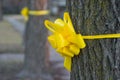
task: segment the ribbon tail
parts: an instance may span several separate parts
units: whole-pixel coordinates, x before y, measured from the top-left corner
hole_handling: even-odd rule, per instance
[[[65,57],[64,63],[64,67],[69,71],[71,71],[71,57]]]

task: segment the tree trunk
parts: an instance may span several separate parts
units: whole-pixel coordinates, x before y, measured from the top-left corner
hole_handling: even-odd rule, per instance
[[[29,21],[27,23],[25,35],[25,56],[24,71],[23,69],[22,74],[25,78],[26,77],[31,80],[51,80],[51,77],[48,70],[46,59],[45,60],[47,53],[47,48],[46,44],[47,40],[46,37],[47,39],[47,29],[45,29],[44,24],[44,18],[45,20],[46,16],[38,16],[30,15],[29,17]],[[29,1],[28,5],[30,10],[45,10],[47,7],[47,0],[29,0],[28,3]],[[25,80],[27,80],[26,78]]]
[[[0,0],[0,21],[4,19],[3,18],[2,7],[3,3],[2,2],[4,1]]]
[[[120,80],[120,39],[118,38],[114,38],[116,39],[105,39],[89,40],[85,40],[86,44],[87,44],[86,48],[81,50],[79,56],[75,56],[72,60],[72,67],[71,76],[71,80]],[[94,35],[98,34],[115,33],[120,33],[120,0],[67,0],[67,9],[69,12],[72,19],[73,24],[76,31],[78,34],[79,32],[83,35]]]

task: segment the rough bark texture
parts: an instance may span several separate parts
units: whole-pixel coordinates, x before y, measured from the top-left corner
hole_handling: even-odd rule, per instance
[[[118,38],[114,39],[107,39],[89,40],[85,40],[85,41],[87,45],[85,49],[82,49],[79,56],[75,56],[73,59],[72,69],[71,74],[71,80],[120,80],[120,39]],[[81,33],[83,35],[93,35],[97,34],[116,33],[120,33],[120,0],[67,0],[67,9],[70,13],[74,27],[77,33]]]
[[[47,63],[45,57],[46,59],[47,48],[46,50],[47,33],[47,29],[45,29],[44,24],[44,19],[46,19],[46,16],[38,16],[30,15],[29,20],[27,23],[26,29],[25,40],[25,60],[24,69],[22,73],[23,76],[28,78],[28,80],[51,80],[51,77],[48,70]],[[47,8],[47,0],[29,0],[28,3],[29,1],[28,5],[29,3],[29,9],[32,10],[42,10]],[[27,80],[26,78],[25,80]]]
[[[0,22],[3,18],[2,9],[2,2],[4,1],[0,0]]]

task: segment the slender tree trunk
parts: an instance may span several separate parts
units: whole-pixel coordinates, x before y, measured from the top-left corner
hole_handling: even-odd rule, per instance
[[[2,11],[3,13],[2,8],[3,3],[2,2],[4,1],[0,0],[0,21],[3,20],[3,14]]]
[[[120,80],[120,38],[115,38],[117,39],[107,39],[89,40],[85,40],[86,44],[87,44],[86,48],[81,50],[79,56],[75,56],[72,61],[72,67],[71,76],[71,80]],[[67,8],[69,12],[72,19],[73,24],[76,31],[78,34],[79,32],[83,35],[93,35],[97,34],[116,33],[120,33],[120,0],[67,0]]]
[[[46,44],[47,38],[46,40],[47,36],[47,29],[45,29],[44,24],[44,18],[45,20],[46,16],[38,16],[30,15],[29,20],[27,23],[26,29],[25,40],[25,58],[24,69],[22,73],[23,76],[28,78],[28,80],[30,79],[31,80],[50,80],[52,79],[49,73],[46,60],[47,51],[46,47],[47,48]],[[29,1],[28,5],[30,10],[42,10],[47,9],[47,0],[29,0]]]

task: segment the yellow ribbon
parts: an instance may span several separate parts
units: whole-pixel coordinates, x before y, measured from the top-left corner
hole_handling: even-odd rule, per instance
[[[80,51],[80,49],[86,48],[85,47],[86,45],[83,39],[94,39],[109,38],[119,38],[120,36],[120,34],[111,34],[99,35],[87,36],[83,36],[80,34],[76,34],[76,33],[73,27],[70,17],[68,12],[65,12],[64,14],[64,18],[63,20],[59,18],[57,20],[56,19],[54,23],[48,20],[45,20],[45,24],[46,28],[48,28],[53,34],[48,37],[48,40],[53,48],[55,48],[58,53],[64,57],[65,57],[64,63],[64,67],[69,71],[71,71],[71,58],[75,56],[73,55],[79,55]]]
[[[80,51],[80,49],[84,48],[86,46],[84,41],[81,35],[82,34],[76,34],[75,30],[74,29],[70,18],[68,13],[66,13],[68,12],[64,13],[64,22],[62,19],[58,19],[54,22],[56,23],[52,23],[51,21],[46,20],[45,22],[45,26],[53,33],[52,35],[48,37],[49,42],[51,43],[52,47],[56,49],[56,51],[62,55],[64,57],[65,57],[64,65],[66,69],[70,71],[71,69],[71,57],[75,56],[73,55],[78,55]]]
[[[34,11],[30,10],[26,7],[25,7],[21,10],[21,14],[25,17],[25,20],[28,20],[28,15],[33,15],[37,16],[41,15],[45,15],[49,14],[49,11],[47,10]]]

